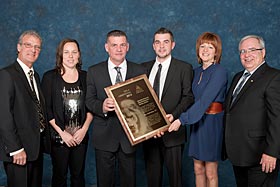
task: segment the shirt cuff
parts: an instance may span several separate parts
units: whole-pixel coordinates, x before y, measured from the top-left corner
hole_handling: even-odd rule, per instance
[[[25,150],[24,149],[24,148],[21,149],[10,153],[10,156],[13,156]]]

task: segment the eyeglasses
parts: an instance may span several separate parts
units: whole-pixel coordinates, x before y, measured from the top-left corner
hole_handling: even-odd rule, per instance
[[[23,45],[27,48],[33,48],[38,51],[42,50],[41,49],[41,46],[35,45],[30,44],[32,43],[23,43],[20,45]]]
[[[249,54],[258,50],[261,50],[265,48],[257,48],[259,49],[253,48],[248,48],[250,49],[245,50],[247,49],[243,49],[239,51],[240,55],[243,55],[248,53]]]

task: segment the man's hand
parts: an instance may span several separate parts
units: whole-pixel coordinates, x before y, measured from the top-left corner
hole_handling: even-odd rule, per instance
[[[110,111],[114,111],[115,110],[115,106],[114,101],[112,98],[106,98],[103,103],[103,113],[106,113]]]
[[[260,163],[262,166],[262,171],[266,173],[270,173],[274,170],[276,166],[276,162],[277,158],[273,157],[263,153],[262,156]]]
[[[154,136],[155,139],[158,138],[162,137],[164,134],[164,132],[160,131]]]
[[[25,165],[26,164],[27,156],[25,151],[24,150],[14,155],[13,156],[13,163],[16,164],[21,165]]]
[[[180,129],[181,123],[179,119],[178,119],[174,121],[170,126],[168,130],[170,132],[174,131],[178,131],[179,127]]]
[[[173,115],[171,114],[167,114],[166,117],[169,121],[170,122],[172,123],[174,119]]]

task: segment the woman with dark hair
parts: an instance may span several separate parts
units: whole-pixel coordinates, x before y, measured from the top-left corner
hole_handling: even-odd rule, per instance
[[[85,182],[84,175],[86,155],[88,140],[88,129],[93,117],[91,113],[88,112],[85,105],[86,83],[86,72],[80,69],[82,64],[80,47],[77,41],[73,39],[66,38],[61,41],[57,49],[56,56],[56,65],[55,69],[49,71],[44,74],[42,81],[42,89],[46,100],[47,112],[47,117],[52,130],[52,144],[51,155],[53,167],[52,187],[67,187],[67,178],[68,166],[70,171],[70,179],[72,187],[85,187]]]
[[[222,49],[222,45],[220,37],[214,33],[206,32],[197,38],[196,47],[196,51],[198,63],[202,65],[194,70],[194,78],[192,87],[195,98],[195,103],[185,112],[181,114],[179,118],[173,122],[169,128],[169,131],[176,131],[181,125],[192,125],[191,129],[189,147],[189,156],[193,157],[194,163],[194,170],[196,178],[196,186],[205,186],[214,187],[218,186],[218,162],[221,158],[223,133],[223,108],[222,106],[225,98],[227,83],[227,72],[220,64]]]

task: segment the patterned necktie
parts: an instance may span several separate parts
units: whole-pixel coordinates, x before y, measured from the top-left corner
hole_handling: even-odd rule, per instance
[[[117,72],[117,74],[115,84],[123,81],[122,76],[120,70],[121,67],[114,67],[114,68]]]
[[[33,72],[31,69],[28,73],[31,85],[32,90],[35,94],[36,95],[35,89],[33,79]],[[36,97],[37,97],[38,96],[36,96]]]
[[[159,64],[158,66],[158,70],[156,75],[154,81],[153,87],[158,97],[159,97],[160,89],[160,78],[162,66],[162,64]]]
[[[231,105],[234,103],[237,96],[241,90],[245,82],[245,81],[247,78],[248,77],[251,75],[249,72],[247,72],[243,74],[238,85],[237,85],[235,90],[234,91],[232,95],[232,100]]]
[[[34,96],[37,109],[39,117],[40,127],[40,132],[44,132],[43,131],[45,127],[45,118],[42,111],[41,105],[36,93],[33,80],[34,75],[32,70],[31,69],[28,73],[31,85],[33,96]]]

